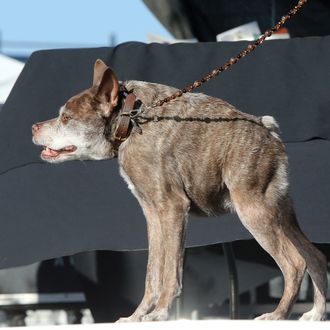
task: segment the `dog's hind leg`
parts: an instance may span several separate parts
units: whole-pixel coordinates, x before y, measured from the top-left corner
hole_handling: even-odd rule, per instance
[[[295,217],[293,209],[292,211],[293,221],[293,225],[291,225],[287,231],[287,234],[292,237],[292,240],[302,256],[303,256],[307,264],[307,271],[312,279],[314,291],[314,303],[313,307],[310,311],[303,314],[300,320],[305,320],[318,321],[326,319],[326,307],[327,285],[327,263],[326,258],[306,237],[300,229]]]
[[[151,310],[153,309],[160,295],[162,288],[164,265],[164,245],[162,239],[162,230],[158,212],[152,204],[149,204],[138,198],[145,215],[147,223],[148,243],[149,247],[147,269],[145,283],[145,292],[142,300],[137,308],[131,316],[121,318],[116,322],[136,322],[141,321],[144,316]]]
[[[165,250],[165,259],[163,279],[163,288],[154,310],[142,318],[143,321],[155,321],[166,320],[168,317],[168,313],[174,299],[176,297],[181,293],[182,283],[182,276],[184,252],[184,247],[186,227],[190,202],[183,193],[167,198],[161,205],[159,209],[160,218],[162,225],[162,239]]]
[[[304,313],[300,319],[301,320],[321,321],[326,319],[326,306],[327,284],[327,265],[326,258],[307,238],[300,228],[296,218],[292,203],[290,198],[288,198],[283,201],[282,210],[285,210],[284,220],[281,225],[285,234],[291,241],[306,263],[308,273],[312,279],[314,291],[314,304],[312,309],[308,312]]]
[[[310,311],[303,314],[300,320],[304,320],[317,321],[326,320],[326,306],[327,284],[327,265],[325,256],[308,241],[302,237],[300,242],[302,246],[301,248],[302,252],[301,253],[305,256],[307,264],[307,271],[312,279],[314,290],[314,303],[313,307]]]
[[[292,208],[288,208],[288,197],[283,197],[282,202],[278,201],[273,202],[266,199],[265,195],[259,195],[252,192],[243,192],[239,189],[235,191],[231,191],[231,197],[236,210],[242,222],[255,238],[258,242],[273,258],[283,273],[285,285],[283,295],[275,311],[262,315],[256,319],[263,320],[273,320],[286,319],[290,314],[293,305],[297,297],[306,268],[307,260],[295,243],[291,234],[292,230],[288,229],[295,221],[292,212]]]

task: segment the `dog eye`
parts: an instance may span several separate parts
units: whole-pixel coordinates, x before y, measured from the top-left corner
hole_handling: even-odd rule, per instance
[[[65,124],[71,119],[71,117],[65,114],[62,114],[61,117],[61,121],[64,125]]]

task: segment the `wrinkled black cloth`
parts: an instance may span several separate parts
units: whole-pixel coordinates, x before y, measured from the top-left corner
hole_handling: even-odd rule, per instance
[[[114,48],[80,49],[44,51],[34,53],[26,65],[0,114],[0,267],[4,268],[89,250],[131,250],[146,248],[146,227],[142,211],[119,175],[117,160],[72,162],[55,165],[46,164],[39,159],[40,148],[33,145],[31,139],[31,124],[57,116],[58,109],[72,95],[91,86],[93,64],[97,58],[101,58],[113,68],[121,80],[135,79],[161,83],[182,88],[202,76],[238,53],[246,46],[245,42],[235,43],[209,43],[168,45],[133,43],[126,43]],[[330,95],[329,91],[330,81],[330,36],[279,41],[270,41],[217,78],[202,86],[198,91],[222,98],[243,111],[257,115],[274,115],[279,122],[290,159],[291,188],[299,220],[304,231],[314,242],[329,242],[330,234],[330,178],[328,174],[330,166]],[[188,228],[187,247],[251,238],[234,214],[222,217],[208,218],[191,218]]]

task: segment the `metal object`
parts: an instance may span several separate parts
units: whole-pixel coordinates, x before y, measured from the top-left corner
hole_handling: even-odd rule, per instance
[[[235,259],[232,243],[228,242],[222,244],[223,249],[227,264],[228,273],[229,279],[229,313],[231,319],[239,319],[239,290],[238,277]]]

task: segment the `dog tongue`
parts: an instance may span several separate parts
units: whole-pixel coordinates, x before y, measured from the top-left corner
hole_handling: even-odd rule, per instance
[[[42,155],[48,157],[55,157],[61,152],[48,148],[47,148],[42,151]]]

